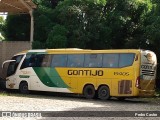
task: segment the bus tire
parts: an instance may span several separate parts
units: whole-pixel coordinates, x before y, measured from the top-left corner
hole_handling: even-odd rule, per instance
[[[101,86],[98,90],[98,98],[102,100],[108,100],[110,97],[110,91],[108,86]]]
[[[93,85],[86,85],[83,90],[83,95],[88,99],[93,99],[95,95],[95,89]]]
[[[20,82],[19,89],[20,93],[24,94],[28,94],[29,92],[28,87],[28,83],[26,82],[22,82],[21,84]]]

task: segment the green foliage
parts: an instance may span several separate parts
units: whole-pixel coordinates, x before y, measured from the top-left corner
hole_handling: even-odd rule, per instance
[[[66,48],[67,39],[66,35],[67,33],[67,29],[63,26],[56,24],[58,25],[55,25],[50,33],[49,32],[48,38],[46,42],[47,44],[47,48]]]
[[[2,16],[0,16],[0,31],[2,31],[2,27],[4,24],[4,20]]]
[[[13,41],[28,41],[30,38],[30,16],[28,15],[8,15],[6,21],[6,26],[4,31],[5,33],[6,40]]]
[[[147,41],[148,45],[146,48],[147,49],[153,50],[156,54],[158,59],[158,63],[160,63],[160,54],[159,50],[160,46],[160,28],[159,30],[160,24],[160,1],[156,0],[153,0],[153,6],[150,13],[146,16],[146,18],[144,22],[144,27],[143,29],[145,30],[144,35]],[[158,64],[157,71],[158,71],[157,74],[157,79],[158,79],[157,83],[159,84],[159,89],[160,87],[160,81],[159,83],[160,77],[160,64]]]
[[[47,41],[47,47],[50,48],[66,48],[66,44],[67,38],[64,36],[58,35],[52,36],[52,34],[49,34],[49,37]]]
[[[160,24],[160,2],[157,0],[32,0],[39,6],[34,12],[34,22],[35,20],[34,39],[33,48],[51,48],[74,47],[92,49],[106,49],[129,48],[135,48],[150,49],[158,53],[160,32],[159,28]],[[18,16],[8,16],[6,23],[6,29],[5,33],[8,40],[29,40],[30,20],[29,16],[24,15]]]
[[[45,43],[38,41],[33,41],[32,44],[32,48],[37,49],[45,49],[46,48],[45,45],[46,47]]]
[[[57,35],[66,36],[67,32],[67,29],[65,27],[58,24],[54,26],[51,32],[52,32],[53,35]]]
[[[34,29],[35,27],[34,32],[34,39],[45,43],[48,36],[48,34],[50,31],[52,27],[52,23],[50,19],[45,15],[41,14],[43,15],[39,15],[39,16],[35,18],[36,23],[35,21],[35,25]]]
[[[153,3],[149,0],[32,0],[39,6],[34,12],[34,39],[33,48],[42,48],[73,47],[93,49],[104,49],[127,48],[146,48],[150,47],[158,41],[158,32],[159,34],[158,26],[154,27],[153,23],[157,24],[159,23],[153,22],[150,21],[156,21],[153,19],[157,19],[157,15],[159,8],[157,1]],[[29,16],[24,15],[12,16],[11,15],[7,18],[6,25],[6,29],[5,34],[8,40],[29,40],[30,20]],[[153,33],[156,36],[152,37]],[[58,43],[57,39],[60,40]],[[152,33],[149,32],[152,31]]]
[[[5,39],[4,36],[5,23],[4,19],[1,15],[0,18],[0,41]]]

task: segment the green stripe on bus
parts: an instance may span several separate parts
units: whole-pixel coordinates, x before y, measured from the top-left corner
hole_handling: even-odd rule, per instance
[[[65,88],[69,88],[69,87],[63,80],[59,75],[57,71],[53,68],[45,67],[42,68],[38,67],[33,67],[33,69],[43,84],[44,84],[49,87],[54,87]]]

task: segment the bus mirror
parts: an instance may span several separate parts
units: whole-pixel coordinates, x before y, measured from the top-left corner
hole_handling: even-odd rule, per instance
[[[8,60],[4,61],[2,65],[2,69],[3,69],[5,64],[8,63],[12,62],[16,62],[16,60]]]

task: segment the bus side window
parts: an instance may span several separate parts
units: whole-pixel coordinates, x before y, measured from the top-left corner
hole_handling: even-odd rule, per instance
[[[131,66],[133,63],[135,56],[135,54],[133,53],[122,53],[124,54],[120,54],[119,65],[119,67],[124,67]]]
[[[102,54],[86,54],[85,57],[84,67],[102,67]]]
[[[43,62],[43,60],[45,57],[45,55],[43,54],[39,54],[35,56],[34,55],[34,60],[33,67],[41,67]]]
[[[64,54],[60,55],[55,55],[57,54],[53,55],[52,54],[51,67],[66,67],[67,63],[67,55],[62,55]]]
[[[111,53],[107,53],[109,54],[104,54],[103,57],[103,67],[110,68],[118,68],[118,66],[119,54],[113,53],[115,54]]]
[[[44,55],[42,60],[41,63],[41,67],[49,67],[51,62],[51,55]]]
[[[35,57],[31,57],[29,61],[29,63],[27,67],[34,67],[36,63],[36,58]]]
[[[27,58],[27,54],[20,68],[21,69],[26,68],[28,59]]]
[[[82,54],[76,55],[78,54],[71,54],[69,55],[68,56],[67,67],[83,67],[84,59],[84,55]]]
[[[28,68],[26,67],[31,67],[31,66],[33,63],[33,58],[32,60],[33,56],[34,55],[29,54],[27,55],[26,56],[20,68],[21,69]]]

